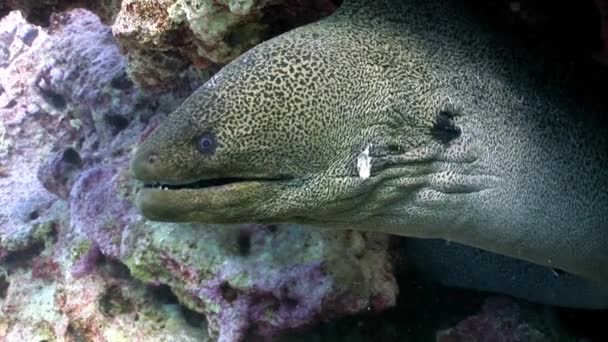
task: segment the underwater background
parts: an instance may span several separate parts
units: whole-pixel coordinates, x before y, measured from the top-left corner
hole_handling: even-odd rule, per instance
[[[331,14],[341,2],[328,0],[244,0],[0,1],[0,245],[0,341],[375,341],[608,341],[607,311],[566,309],[535,304],[502,295],[443,287],[428,281],[407,263],[405,238],[352,231],[328,231],[290,225],[255,225],[229,226],[162,223],[145,220],[132,205],[138,184],[129,177],[129,161],[138,143],[144,140],[161,120],[224,65],[263,40]],[[534,44],[542,41],[569,58],[608,64],[608,1],[512,1],[496,0],[477,5],[508,29]]]

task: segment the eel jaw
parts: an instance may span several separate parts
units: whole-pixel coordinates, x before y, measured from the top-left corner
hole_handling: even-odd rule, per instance
[[[250,179],[235,177],[226,177],[224,178],[203,179],[195,181],[181,183],[149,182],[145,182],[143,186],[145,188],[154,188],[164,190],[195,189],[204,189],[214,187],[222,186],[235,183],[258,180],[256,179]]]
[[[146,182],[139,192],[136,199],[135,204],[143,215],[150,220],[172,222],[236,223],[258,221],[267,216],[263,208],[272,201],[282,184],[288,183],[290,179],[280,178],[249,178],[227,177],[223,178],[206,179],[185,183],[174,183]]]

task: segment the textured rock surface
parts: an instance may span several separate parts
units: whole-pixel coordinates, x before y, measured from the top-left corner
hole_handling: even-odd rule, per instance
[[[59,273],[64,270],[60,267],[53,270],[55,279],[46,279],[35,276],[33,271],[22,269],[13,270],[8,278],[10,282],[7,287],[5,296],[0,301],[2,312],[0,316],[0,340],[5,341],[113,341],[209,341],[203,321],[188,323],[186,316],[177,303],[160,300],[152,294],[153,289],[133,280],[125,279],[112,274],[111,270],[100,271],[93,275],[79,278],[64,277]]]
[[[200,70],[217,70],[217,65],[226,63],[269,36],[330,14],[336,7],[331,0],[306,1],[302,0],[201,0],[188,1],[184,0],[117,0],[71,1],[58,0],[50,1],[22,1],[8,0],[4,9],[20,9],[31,22],[46,26],[53,25],[52,13],[72,8],[86,8],[99,15],[104,23],[111,24],[114,35],[128,56],[128,70],[131,78],[144,87],[159,91],[178,88],[179,75],[193,66]],[[96,47],[86,46],[92,51]]]
[[[41,241],[43,234],[37,233],[50,221],[46,215],[53,202],[53,197],[36,180],[36,171],[45,154],[49,153],[56,137],[53,128],[48,123],[35,120],[28,113],[28,99],[36,97],[30,87],[31,76],[35,73],[37,55],[32,51],[39,50],[46,39],[46,34],[41,31],[29,45],[19,36],[18,32],[37,30],[34,26],[25,23],[17,13],[13,13],[0,22],[0,50],[6,51],[6,58],[0,69],[0,87],[2,95],[8,99],[8,104],[0,109],[0,170],[0,244],[6,253],[22,250]]]
[[[251,47],[270,35],[268,22],[276,25],[278,20],[284,24],[289,22],[284,17],[300,17],[301,21],[312,21],[330,13],[336,8],[330,0],[304,1],[268,0],[196,0],[192,1],[180,0],[123,0],[112,29],[115,36],[123,48],[130,56],[129,71],[132,78],[146,88],[157,89],[165,89],[172,86],[176,70],[183,70],[191,65],[201,69],[215,69],[214,65],[227,63]],[[281,29],[286,30],[291,25],[287,24]]]
[[[367,311],[378,312],[394,305],[397,291],[396,284],[386,253],[388,240],[387,236],[371,235],[365,236],[355,232],[326,232],[293,226],[266,227],[260,226],[224,227],[220,226],[172,225],[144,222],[131,227],[123,243],[126,263],[138,278],[151,282],[158,282],[170,284],[182,302],[196,311],[205,312],[213,331],[219,331],[219,341],[234,341],[253,336],[271,337],[287,329],[300,328],[321,320]]]
[[[0,341],[72,341],[76,340],[109,341],[166,341],[177,337],[186,341],[203,341],[208,338],[201,318],[196,326],[189,324],[176,300],[166,304],[149,288],[136,280],[110,271],[121,266],[107,261],[97,246],[86,235],[92,232],[72,230],[68,196],[81,171],[110,158],[128,160],[128,148],[138,139],[138,134],[122,134],[113,121],[102,118],[115,113],[122,115],[130,130],[140,131],[144,124],[132,119],[150,116],[166,107],[171,108],[183,98],[174,95],[153,99],[135,89],[125,89],[124,83],[113,81],[125,76],[125,59],[119,53],[108,28],[101,25],[96,17],[81,10],[56,19],[62,23],[55,26],[49,36],[44,30],[26,23],[18,13],[11,13],[0,22],[0,50],[5,54],[0,65],[0,86],[7,103],[0,110],[1,123],[0,198]],[[142,103],[161,103],[156,110]]]
[[[526,341],[531,342],[537,342],[548,341],[548,338],[542,333],[521,320],[520,313],[520,308],[511,300],[507,298],[497,297],[491,297],[486,300],[479,314],[467,318],[459,323],[454,327],[438,333],[437,338],[437,342],[449,342],[460,341],[481,342],[485,341],[504,342]]]
[[[0,3],[3,5],[0,9],[0,18],[11,11],[16,10],[21,11],[28,22],[46,27],[50,24],[52,14],[58,12],[76,8],[85,8],[93,12],[97,15],[107,24],[113,22],[113,17],[119,8],[120,0],[98,0],[94,1],[86,0],[46,0],[42,1],[38,0],[5,0]]]

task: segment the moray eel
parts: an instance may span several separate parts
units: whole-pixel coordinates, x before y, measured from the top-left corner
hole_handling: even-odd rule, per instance
[[[163,221],[219,223],[301,223],[336,229],[355,229],[413,237],[442,239],[570,273],[607,289],[608,273],[608,127],[600,109],[585,106],[564,94],[558,81],[539,80],[534,60],[526,57],[457,0],[349,0],[333,16],[266,41],[234,60],[182,103],[137,150],[131,164],[135,178],[145,183],[135,202],[148,219]]]

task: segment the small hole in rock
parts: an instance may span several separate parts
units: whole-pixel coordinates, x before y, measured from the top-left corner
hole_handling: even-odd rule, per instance
[[[75,149],[70,147],[63,151],[62,160],[67,163],[76,165],[80,165],[81,161],[81,158],[79,154]]]
[[[196,328],[203,328],[204,326],[205,320],[205,316],[202,314],[188,308],[182,305],[183,306],[180,306],[184,318],[189,325]]]
[[[34,210],[36,211],[31,212],[29,215],[29,220],[37,220],[35,219],[39,218],[39,214],[38,211]]]
[[[113,259],[107,258],[102,256],[98,263],[101,269],[105,272],[111,277],[121,279],[131,279],[131,273],[128,267],[122,263]]]
[[[157,300],[162,304],[178,304],[178,299],[177,297],[169,286],[165,284],[162,284],[157,286],[150,286],[148,287],[153,297]]]
[[[33,259],[41,253],[44,249],[44,243],[38,242],[31,245],[25,249],[17,251],[11,253],[3,259],[2,264],[8,265],[8,270],[22,268],[31,267]]]
[[[67,102],[65,98],[59,94],[56,93],[52,91],[44,89],[40,89],[40,91],[46,101],[54,107],[60,110],[64,110],[67,106]]]
[[[240,230],[238,236],[237,241],[239,250],[239,254],[242,256],[246,256],[250,254],[251,248],[251,233],[246,230]]]
[[[7,295],[8,288],[10,284],[7,280],[6,277],[6,276],[2,275],[1,277],[0,275],[0,298],[5,299]]]
[[[116,133],[123,130],[127,127],[129,123],[128,119],[121,115],[113,114],[109,114],[105,116],[104,117],[105,121],[115,129],[114,133]]]
[[[124,90],[129,89],[133,87],[133,82],[129,79],[127,73],[123,73],[113,78],[110,82],[110,86],[116,89]]]
[[[288,298],[286,299],[285,300],[285,304],[290,308],[294,308],[298,306],[299,302],[298,300],[292,298]]]
[[[9,104],[6,104],[4,108],[9,109],[10,109],[16,106],[17,105],[17,101],[13,99],[12,99],[7,103]]]
[[[228,284],[230,283],[224,282],[220,285],[220,289],[222,297],[223,298],[227,301],[230,302],[234,301],[238,296],[238,291]]]

